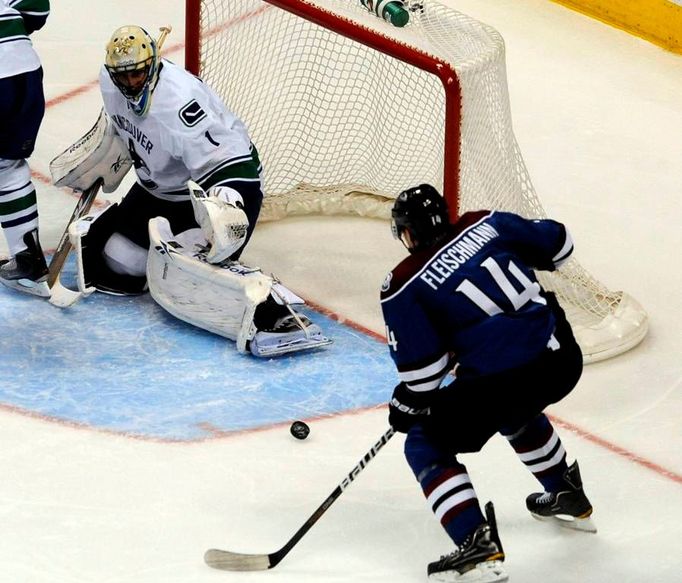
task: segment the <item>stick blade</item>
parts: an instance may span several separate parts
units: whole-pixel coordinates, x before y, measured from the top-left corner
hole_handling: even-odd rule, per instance
[[[266,570],[272,567],[269,555],[259,554],[245,554],[216,549],[208,549],[204,555],[204,560],[207,565],[216,569],[230,571],[257,571]]]
[[[83,295],[81,292],[68,289],[57,279],[51,290],[49,301],[51,304],[61,308],[68,308],[78,301]]]

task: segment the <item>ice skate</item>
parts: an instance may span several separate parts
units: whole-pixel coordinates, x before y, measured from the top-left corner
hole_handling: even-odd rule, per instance
[[[583,491],[582,482],[577,460],[565,471],[564,478],[566,489],[558,492],[533,493],[527,497],[526,504],[533,517],[542,521],[551,521],[568,528],[594,533],[598,532],[591,518],[593,508]]]
[[[502,565],[505,555],[498,535],[493,505],[490,501],[485,508],[487,521],[480,525],[473,534],[468,537],[456,551],[444,556],[428,565],[427,572],[430,580],[438,581],[462,583],[474,582],[479,583],[501,583],[507,581],[508,577]]]
[[[278,319],[272,326],[259,330],[251,341],[249,349],[253,355],[260,357],[274,356],[297,351],[314,349],[331,344],[331,340],[324,335],[319,327],[302,314],[289,313]]]
[[[48,269],[44,255],[39,242],[37,229],[25,234],[23,238],[27,248],[17,253],[14,257],[6,259],[0,259],[0,282],[10,288],[42,297],[50,297],[50,291],[46,282],[48,274]]]

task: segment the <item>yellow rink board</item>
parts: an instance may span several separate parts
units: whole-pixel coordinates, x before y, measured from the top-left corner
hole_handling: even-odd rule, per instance
[[[666,0],[552,0],[555,2],[638,36],[676,53],[682,53],[682,2],[678,3]]]

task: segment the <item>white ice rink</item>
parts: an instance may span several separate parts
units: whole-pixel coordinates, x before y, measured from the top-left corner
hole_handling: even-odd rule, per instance
[[[555,529],[530,519],[523,499],[538,486],[503,440],[494,437],[480,454],[463,457],[482,503],[493,499],[512,583],[682,583],[682,259],[682,57],[545,0],[451,0],[456,8],[496,27],[506,39],[508,75],[515,132],[535,186],[549,215],[570,225],[580,262],[610,288],[626,290],[648,309],[651,330],[641,345],[620,357],[588,366],[577,389],[551,411],[570,457],[579,459],[599,534],[591,535]],[[395,437],[276,569],[261,573],[229,573],[210,570],[201,559],[209,546],[256,553],[275,551],[289,539],[386,428],[385,408],[313,420],[310,439],[296,443],[282,426],[195,442],[177,443],[137,439],[51,421],[0,405],[0,583],[245,583],[425,582],[426,563],[453,549],[428,507],[402,455],[402,436]],[[122,24],[141,24],[151,31],[170,23],[175,27],[163,53],[182,63],[183,1],[156,2],[56,0],[45,30],[35,33],[35,44],[44,62],[48,109],[31,166],[36,176],[44,247],[54,248],[76,200],[49,185],[48,161],[93,125],[101,105],[96,81],[109,33]],[[388,225],[372,219],[294,219],[258,227],[244,259],[275,273],[305,297],[381,334],[378,289],[385,273],[404,254],[401,246],[391,239]],[[386,393],[389,397],[395,379],[386,378]],[[3,355],[13,338],[0,339]],[[362,370],[357,371],[358,392],[363,390]]]

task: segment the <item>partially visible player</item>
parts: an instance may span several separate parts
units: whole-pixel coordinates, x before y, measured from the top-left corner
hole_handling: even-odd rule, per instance
[[[10,287],[38,295],[49,296],[46,280],[48,271],[38,235],[39,222],[36,192],[27,160],[32,154],[45,109],[43,86],[43,71],[39,57],[30,41],[30,35],[44,26],[50,11],[50,0],[0,0],[0,223],[9,248],[10,258],[0,260],[0,282]]]
[[[544,493],[530,494],[525,503],[534,517],[550,520],[565,514],[564,526],[595,532],[590,517],[593,508],[584,493],[577,461],[569,466],[563,445],[543,409],[565,397],[575,387],[582,373],[582,355],[564,313],[554,295],[540,287],[533,269],[553,271],[573,253],[573,242],[564,225],[552,220],[528,220],[511,213],[483,210],[467,213],[451,224],[444,200],[432,186],[424,184],[400,193],[392,210],[392,229],[411,254],[388,275],[381,290],[381,302],[390,352],[401,378],[389,405],[389,423],[398,431],[406,433],[405,454],[430,506],[458,549],[427,566],[429,578],[445,581],[501,582],[508,579],[502,564],[505,557],[497,530],[492,502],[486,505],[484,517],[466,468],[456,455],[479,451],[494,433],[502,433],[544,489]],[[455,379],[444,385],[450,372]]]
[[[103,172],[106,184],[107,167],[119,167],[120,143],[127,150],[137,179],[120,203],[111,205],[100,214],[87,216],[70,227],[70,237],[77,250],[84,287],[116,295],[136,295],[150,290],[155,299],[173,315],[237,341],[238,349],[264,356],[328,344],[318,327],[291,309],[288,293],[271,278],[255,276],[253,270],[234,267],[256,226],[263,198],[262,169],[259,156],[244,123],[224,105],[215,92],[195,76],[160,55],[157,40],[141,27],[128,25],[116,29],[108,42],[99,80],[108,127],[102,142],[78,168],[73,169],[71,186],[87,187],[81,181],[95,170]],[[149,271],[150,232],[155,236]],[[191,231],[184,239],[178,236]]]

